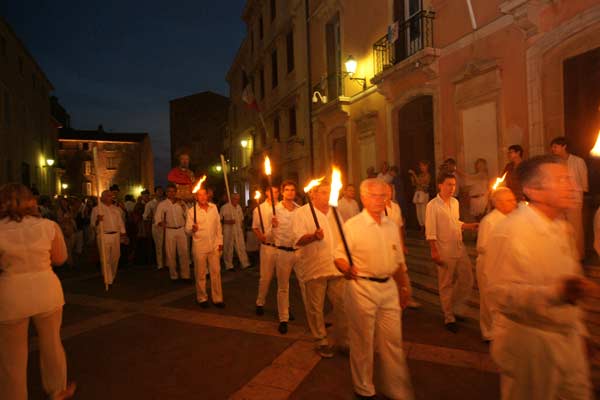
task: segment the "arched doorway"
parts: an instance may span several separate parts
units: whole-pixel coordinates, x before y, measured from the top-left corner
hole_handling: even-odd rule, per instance
[[[410,168],[418,173],[418,161],[427,160],[430,164],[430,172],[432,176],[432,184],[430,188],[430,196],[435,193],[434,187],[435,171],[434,136],[433,105],[433,97],[425,95],[416,98],[407,103],[398,111],[399,137],[399,164],[400,174],[404,183],[405,193],[400,200],[407,223],[408,228],[418,228],[415,208],[412,202],[414,192],[408,172]]]

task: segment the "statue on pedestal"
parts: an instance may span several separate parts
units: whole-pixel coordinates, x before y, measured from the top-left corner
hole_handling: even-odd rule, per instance
[[[170,170],[167,177],[168,182],[175,184],[177,188],[177,198],[186,202],[193,202],[193,196],[192,191],[195,180],[193,171],[189,169],[190,161],[190,155],[186,152],[182,152],[179,156],[179,165]]]

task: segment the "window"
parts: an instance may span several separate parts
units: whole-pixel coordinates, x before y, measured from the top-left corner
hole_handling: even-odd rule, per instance
[[[117,157],[108,157],[106,158],[107,164],[106,162],[106,167],[108,170],[112,170],[117,169],[119,163]]]
[[[276,0],[270,0],[271,21],[273,21],[276,17],[276,10],[277,12],[276,5]]]
[[[280,116],[276,115],[273,120],[273,137],[275,141],[279,142],[280,140],[280,122],[279,117]]]
[[[259,90],[260,95],[260,99],[264,99],[265,95],[265,91],[264,72],[264,68],[261,68],[260,73],[260,92]]]
[[[297,132],[296,107],[291,107],[289,110],[289,136],[296,136]]]
[[[259,18],[259,39],[262,40],[264,36],[264,29],[263,18],[261,15]]]
[[[90,149],[90,144],[88,142],[84,142],[82,146],[82,150],[87,151]]]
[[[278,71],[277,54],[277,50],[272,51],[271,60],[271,70],[272,84],[272,88],[275,88],[278,84]]]
[[[90,161],[84,161],[84,175],[92,175],[92,162]]]
[[[84,192],[86,196],[91,196],[92,194],[92,183],[90,182],[85,182],[84,185]]]
[[[326,43],[327,66],[327,95],[329,100],[333,100],[342,94],[341,63],[340,27],[339,16],[336,14],[326,25]]]
[[[293,31],[290,31],[287,35],[286,39],[287,57],[287,72],[289,73],[293,71],[294,69],[294,40]]]
[[[242,90],[244,90],[248,84],[248,78],[245,71],[243,70],[242,69],[241,78]]]

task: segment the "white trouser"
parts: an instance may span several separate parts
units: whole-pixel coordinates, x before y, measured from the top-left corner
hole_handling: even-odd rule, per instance
[[[455,322],[455,313],[460,313],[465,306],[465,304],[471,293],[473,288],[473,275],[471,262],[466,252],[463,247],[462,254],[459,258],[441,258],[445,266],[437,266],[438,274],[438,283],[439,293],[442,310],[444,314],[445,323]]]
[[[276,259],[278,250],[272,246],[261,244],[260,247],[260,274],[258,294],[256,302],[256,306],[264,306],[270,285],[275,271]]]
[[[240,226],[235,225],[223,224],[223,251],[224,261],[226,269],[233,269],[233,253],[234,247],[243,269],[249,267],[250,265],[246,251],[243,232]]]
[[[27,390],[28,335],[29,322],[30,318],[0,322],[0,399],[21,400],[27,400],[28,395]],[[60,335],[60,329],[62,318],[62,307],[52,311],[32,316],[33,324],[35,325],[39,341],[39,353],[42,384],[45,391],[50,397],[67,388],[67,367],[65,354]]]
[[[425,215],[427,203],[418,203],[416,204],[415,204],[417,219],[419,224],[422,228],[425,224]]]
[[[209,253],[195,251],[192,244],[195,271],[196,289],[196,298],[198,302],[203,302],[208,300],[208,296],[206,290],[206,282],[207,264],[210,271],[211,291],[211,298],[213,303],[218,303],[223,302],[223,298],[221,282],[220,265],[220,254],[219,250],[215,250]]]
[[[296,252],[277,249],[276,261],[275,263],[276,267],[277,283],[278,288],[277,293],[278,313],[280,322],[287,322],[289,319],[289,284],[291,273],[296,261]]]
[[[495,328],[493,341],[491,347],[491,356],[500,369],[501,377],[501,399],[508,400],[554,399],[573,400],[588,400],[593,398],[588,365],[585,353],[584,338],[577,333],[563,334],[546,331],[505,320],[502,325]]]
[[[387,282],[382,283],[359,279],[350,281],[346,284],[345,297],[345,304],[348,321],[348,332],[350,347],[350,363],[354,389],[357,394],[365,396],[374,396],[376,392],[373,382],[374,349],[377,348],[381,367],[381,375],[382,386],[380,392],[391,399],[413,399],[413,392],[402,346],[401,311],[396,283],[391,277]]]
[[[480,310],[480,327],[482,338],[485,340],[491,340],[492,336],[492,314],[487,300],[484,294],[486,287],[485,275],[483,272],[484,260],[480,254],[476,264],[476,275],[480,298],[479,304]]]
[[[333,342],[339,346],[348,346],[347,329],[347,320],[344,307],[344,294],[346,281],[342,276],[336,277],[323,277],[306,281],[305,284],[305,301],[307,321],[312,334],[318,345],[328,345],[333,344],[328,340],[324,317],[325,294],[333,306],[332,317],[333,315]]]
[[[164,233],[163,228],[157,225],[152,225],[152,235],[155,246],[156,260],[158,268],[160,269],[164,267],[163,251]]]
[[[582,203],[577,203],[575,208],[567,209],[565,212],[565,217],[568,222],[572,227],[574,235],[576,247],[577,253],[578,251],[579,260],[583,259],[585,255],[585,246],[583,225],[582,208]]]
[[[188,239],[183,228],[173,229],[166,228],[166,251],[167,265],[169,268],[170,278],[173,280],[179,279],[179,275],[177,271],[177,256],[179,260],[181,278],[186,279],[190,279],[190,263],[189,256]]]
[[[107,271],[103,270],[103,274],[107,273],[106,280],[109,284],[112,284],[116,276],[117,272],[120,255],[120,233],[114,233],[112,234],[104,234],[102,235],[104,247],[104,255],[107,267]],[[98,239],[98,247],[100,253],[101,251],[100,242]]]

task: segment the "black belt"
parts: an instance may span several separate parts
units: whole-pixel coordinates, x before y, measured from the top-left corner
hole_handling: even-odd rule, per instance
[[[116,231],[112,231],[108,232],[104,232],[104,234],[115,234],[119,232]]]
[[[357,276],[357,278],[363,279],[379,283],[385,283],[391,278],[387,277],[383,278],[373,277],[361,276]]]
[[[262,243],[263,245],[270,246],[276,248],[278,247],[274,244],[272,243]]]
[[[178,226],[180,227],[167,227],[167,229],[180,229],[184,227],[182,226]]]
[[[277,249],[282,250],[288,252],[293,252],[297,250],[292,247],[281,246],[277,246],[276,245]]]

